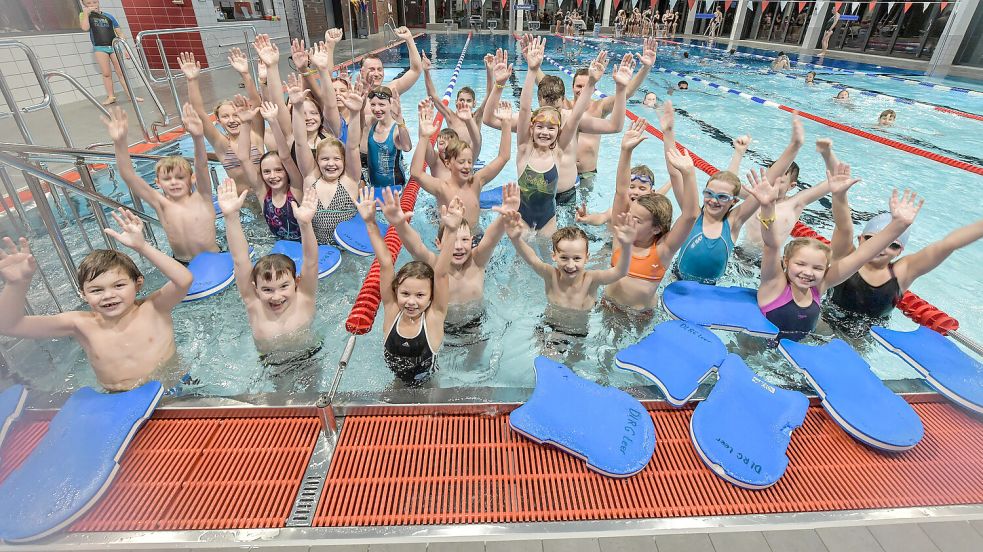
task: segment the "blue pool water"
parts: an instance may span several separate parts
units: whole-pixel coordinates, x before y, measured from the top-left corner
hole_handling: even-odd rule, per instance
[[[635,341],[666,316],[641,325],[620,314],[597,308],[586,317],[587,337],[572,336],[543,322],[546,303],[541,280],[517,258],[507,239],[502,242],[488,268],[485,311],[479,330],[445,340],[435,384],[442,387],[533,387],[533,358],[544,352],[586,377],[621,387],[646,384],[639,376],[614,368],[613,355]],[[908,250],[918,250],[948,231],[983,216],[978,199],[982,177],[805,120],[807,142],[799,156],[802,183],[815,184],[824,178],[824,166],[812,145],[817,137],[832,137],[838,156],[865,180],[850,194],[857,221],[886,210],[891,188],[912,188],[927,200],[913,230]],[[979,165],[981,122],[895,102],[858,95],[846,107],[830,100],[836,91],[825,83],[808,89],[802,82],[765,73],[766,63],[698,50],[686,61],[676,47],[662,47],[657,66],[691,74],[857,127],[870,127],[882,109],[895,109],[899,121],[890,138]],[[232,395],[270,391],[278,388],[260,366],[241,302],[233,286],[221,295],[177,308],[175,326],[183,365],[201,382],[190,391],[211,395]],[[776,158],[789,138],[789,114],[693,83],[690,90],[671,95],[677,111],[677,140],[718,168],[728,165],[733,137],[749,132],[754,138],[741,172]],[[303,384],[305,390],[328,388],[347,336],[343,323],[372,260],[345,254],[340,270],[320,283],[315,328],[327,344],[316,359],[318,366]],[[975,243],[914,284],[913,291],[960,320],[964,334],[982,340],[979,267],[983,265],[983,247]],[[393,379],[382,360],[380,317],[370,333],[360,337],[340,388],[344,391],[374,394],[390,388]],[[977,113],[983,112],[983,98],[934,91],[917,85],[820,71],[819,78]],[[515,44],[505,36],[474,36],[456,87],[471,86],[482,99],[486,92],[482,56],[498,47],[509,48],[515,57]],[[434,80],[440,90],[445,86],[464,45],[464,35],[440,35],[418,38],[418,46],[435,61]],[[744,352],[749,364],[772,382],[789,385],[802,384],[775,351],[749,352],[747,340],[721,333],[732,351]],[[620,135],[603,136],[597,183],[585,196],[591,211],[609,207]],[[52,357],[63,360],[61,370],[44,376],[54,388],[67,379],[72,387],[94,382],[83,356],[76,348],[57,344],[50,347]],[[914,371],[867,340],[857,344],[876,372],[885,379],[914,378]],[[653,71],[628,108],[655,123],[655,114],[639,104],[646,89],[657,93],[661,102],[678,77]],[[591,49],[549,38],[548,55],[571,68],[581,67],[593,55]],[[421,191],[413,224],[428,244],[435,238],[434,198]],[[634,162],[649,164],[661,182],[667,179],[660,142],[654,136],[635,151]],[[828,199],[808,207],[802,220],[828,237],[832,228]],[[757,286],[757,269],[749,262],[733,261],[723,284]],[[604,229],[590,229],[592,265],[606,266],[610,257],[609,239]],[[266,254],[274,242],[261,219],[245,223],[248,238],[259,254]],[[416,105],[425,95],[422,82],[402,96],[405,117],[416,143]],[[399,49],[383,52],[388,81],[407,66],[404,54]],[[503,98],[517,103],[525,74],[524,63],[516,57],[515,79],[504,89]],[[492,159],[499,139],[498,131],[484,127],[481,160]],[[191,155],[190,141],[182,140],[164,147],[156,153]],[[893,329],[911,329],[915,325],[896,311],[889,322]],[[497,180],[498,185],[516,178],[514,156]],[[633,49],[628,45],[603,40],[597,43],[620,55]],[[101,186],[115,189],[121,200],[128,199],[122,186],[103,175]],[[562,77],[570,90],[572,80],[547,62],[542,69]],[[608,76],[597,88],[612,94],[614,85]],[[572,212],[561,212],[560,224],[572,223]],[[834,333],[822,324],[817,332],[826,339]],[[480,223],[487,226],[492,215],[485,212]],[[152,277],[148,283],[151,290],[160,282]],[[152,175],[152,167],[140,166],[141,170]],[[548,257],[549,244],[539,248]]]

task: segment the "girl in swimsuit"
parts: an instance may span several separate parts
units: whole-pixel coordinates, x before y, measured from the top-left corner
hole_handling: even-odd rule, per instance
[[[213,112],[222,131],[211,124],[204,124],[205,138],[219,157],[228,175],[236,181],[237,189],[241,192],[252,188],[233,147],[242,131],[249,133],[251,144],[249,159],[254,165],[258,164],[264,147],[262,119],[255,118],[252,125],[244,125],[238,116],[232,100],[228,99],[219,102]],[[202,121],[208,122],[209,115],[205,110],[198,80],[202,69],[192,53],[184,52],[179,55],[179,65],[188,82],[189,102]],[[258,106],[262,101],[249,74],[248,62],[243,54],[234,48],[230,54],[229,60],[235,70],[242,74],[250,104]]]
[[[257,171],[249,161],[250,140],[247,134],[241,132],[237,144],[236,154],[246,167],[245,173],[262,207],[262,212],[270,230],[279,240],[301,240],[300,227],[294,215],[293,210],[303,196],[302,189],[304,179],[293,159],[289,156],[282,157],[276,152],[288,150],[277,117],[279,109],[274,102],[265,102],[260,108],[250,109],[243,98],[236,101],[238,118],[249,125],[258,112],[269,125],[271,130],[277,141],[277,150],[268,152],[262,156]]]
[[[695,167],[688,153],[680,154],[676,148],[674,138],[674,114],[671,100],[664,103],[664,113],[660,120],[664,137],[664,152],[674,194],[680,204],[681,214],[674,224],[672,220],[672,204],[663,194],[651,193],[639,197],[633,202],[629,201],[628,192],[632,151],[647,137],[645,130],[647,122],[639,117],[624,134],[616,178],[616,192],[611,211],[614,216],[627,211],[635,221],[637,229],[628,276],[606,287],[603,295],[610,301],[635,310],[648,311],[658,304],[657,290],[672,259],[691,230],[699,212],[695,199],[696,193]],[[612,264],[617,263],[621,254],[618,244],[613,243]]]
[[[410,151],[412,147],[411,139],[402,115],[399,95],[395,90],[384,86],[376,86],[368,95],[370,113],[373,119],[364,139],[364,150],[367,154],[369,184],[376,188],[403,186],[407,181],[401,153]]]
[[[764,246],[761,264],[761,284],[757,293],[758,304],[763,314],[780,329],[779,339],[786,338],[798,341],[814,330],[820,314],[820,298],[826,290],[842,283],[896,240],[912,223],[923,202],[916,203],[917,195],[906,190],[900,200],[896,189],[893,193],[890,202],[892,220],[883,230],[865,241],[853,252],[840,259],[833,259],[830,247],[813,238],[795,238],[785,246],[783,255],[779,256],[779,248],[785,236],[779,234],[775,219],[775,204],[780,194],[778,186],[769,182],[762,168],[758,177],[749,172],[748,179],[754,186],[747,191],[762,205],[759,211]]]
[[[308,148],[298,148],[297,154],[300,171],[304,178],[304,189],[312,189],[318,195],[317,210],[313,220],[313,226],[319,244],[335,244],[334,232],[338,224],[354,217],[358,213],[353,199],[357,197],[361,175],[361,164],[358,145],[360,140],[361,125],[353,125],[349,130],[350,134],[348,142],[344,144],[331,137],[326,138],[318,144],[315,157]],[[288,79],[288,99],[297,110],[306,98],[306,93],[299,79]],[[346,106],[355,113],[361,110],[366,98],[361,89],[357,88],[343,97]],[[302,143],[308,130],[302,117],[294,117],[292,123],[295,140]]]
[[[590,65],[587,85],[581,93],[569,115],[569,120],[563,125],[560,110],[554,107],[541,107],[532,113],[531,106],[533,91],[536,87],[536,75],[544,57],[546,39],[538,38],[530,41],[525,54],[529,68],[520,98],[520,104],[516,134],[518,143],[516,161],[521,200],[519,211],[525,224],[542,233],[551,234],[556,228],[556,193],[559,177],[557,166],[563,159],[563,152],[576,137],[579,124],[590,103],[595,84],[604,75],[607,65],[607,53],[602,51]]]
[[[454,247],[442,247],[433,267],[421,261],[411,261],[396,272],[388,247],[383,240],[376,222],[376,200],[370,187],[364,187],[359,193],[358,212],[364,221],[380,267],[380,289],[384,314],[383,326],[385,330],[384,357],[387,365],[398,379],[408,386],[419,386],[426,382],[437,368],[437,355],[444,337],[444,325],[450,296],[448,275]],[[454,198],[449,205],[441,207],[441,221],[444,228],[443,238],[452,241],[462,223],[464,211],[463,204],[459,198]]]

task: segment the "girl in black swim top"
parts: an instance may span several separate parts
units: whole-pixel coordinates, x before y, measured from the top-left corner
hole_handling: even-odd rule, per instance
[[[748,177],[753,186],[747,191],[760,202],[759,220],[762,226],[763,247],[761,266],[761,284],[757,293],[758,304],[763,314],[779,328],[779,337],[798,341],[814,330],[820,313],[819,305],[821,296],[826,290],[843,282],[895,240],[908,228],[920,209],[922,203],[916,203],[917,195],[906,191],[900,200],[895,189],[890,202],[892,220],[885,228],[844,258],[833,260],[830,248],[818,240],[811,238],[795,238],[785,246],[783,255],[779,256],[779,247],[786,236],[779,236],[775,219],[775,206],[779,193],[778,186],[768,181],[763,168],[758,177],[749,172]],[[836,175],[828,175],[831,188],[836,189],[851,180],[848,166],[843,165]]]
[[[453,246],[442,248],[433,267],[419,261],[409,262],[396,273],[388,247],[383,240],[376,222],[376,200],[371,187],[364,187],[359,191],[358,211],[366,224],[369,237],[380,267],[380,289],[384,314],[384,357],[387,365],[404,384],[416,386],[425,383],[437,368],[437,354],[444,338],[444,324],[450,295],[448,275],[454,250]],[[464,213],[463,202],[456,196],[448,205],[441,207],[441,222],[444,228],[443,237],[455,235],[462,222]],[[400,202],[399,194],[388,188],[383,190],[383,203]]]

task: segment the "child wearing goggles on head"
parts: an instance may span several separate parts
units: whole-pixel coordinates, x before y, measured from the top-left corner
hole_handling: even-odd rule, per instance
[[[630,202],[636,201],[638,197],[651,193],[655,193],[664,196],[671,187],[671,180],[657,190],[653,189],[654,179],[654,172],[646,165],[637,165],[631,169],[631,174],[627,190],[627,197]],[[582,202],[575,215],[576,222],[596,226],[607,225],[611,220],[611,208],[601,212],[588,213],[586,202]]]
[[[907,246],[910,230],[906,230],[886,247],[878,253],[845,281],[834,287],[830,299],[838,307],[849,312],[861,314],[874,318],[886,317],[916,279],[937,267],[955,251],[983,238],[983,219],[950,232],[945,238],[930,244],[916,253],[898,258]],[[853,242],[853,223],[847,195],[849,188],[860,180],[849,178],[849,167],[839,163],[832,149],[831,141],[824,157],[827,163],[827,169],[833,175],[831,182],[835,226],[831,244],[833,260],[847,256],[885,229],[891,221],[891,214],[885,213],[876,216],[865,224],[855,246]]]

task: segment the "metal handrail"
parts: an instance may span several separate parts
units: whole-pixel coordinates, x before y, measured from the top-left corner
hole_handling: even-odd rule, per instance
[[[20,49],[24,52],[31,67],[38,79],[41,86],[43,96],[39,103],[19,109],[23,113],[28,113],[40,110],[46,108],[50,105],[52,96],[50,89],[45,82],[41,84],[43,72],[38,58],[31,48],[22,42],[12,39],[0,39],[0,48],[16,48]],[[13,112],[16,106],[8,99],[8,107]],[[3,81],[5,88],[6,83],[0,71],[0,81]]]
[[[60,77],[66,80],[77,90],[82,93],[89,102],[103,113],[104,115],[109,116],[109,112],[78,80],[64,72],[56,70],[48,70],[43,73],[43,76],[50,82],[53,77]]]
[[[120,63],[121,75],[123,81],[129,94],[131,102],[141,128],[142,134],[147,142],[160,142],[156,130],[158,126],[165,125],[170,122],[168,115],[151,84],[152,77],[145,60],[142,68],[138,62],[135,53],[128,43],[117,37],[113,42],[112,46]],[[153,123],[150,128],[154,131],[152,137],[144,118],[140,104],[136,99],[136,95],[127,71],[125,60],[126,56],[132,60],[138,75],[143,83],[161,116],[160,120]],[[182,112],[179,103],[177,113]]]
[[[81,158],[87,162],[116,162],[116,156],[114,152],[105,152],[75,148],[63,148],[50,146],[27,144],[0,142],[0,152],[7,152],[28,155],[37,160],[48,160],[55,162],[68,160],[72,161]],[[131,153],[130,158],[138,160],[158,161],[168,156],[141,153]]]

